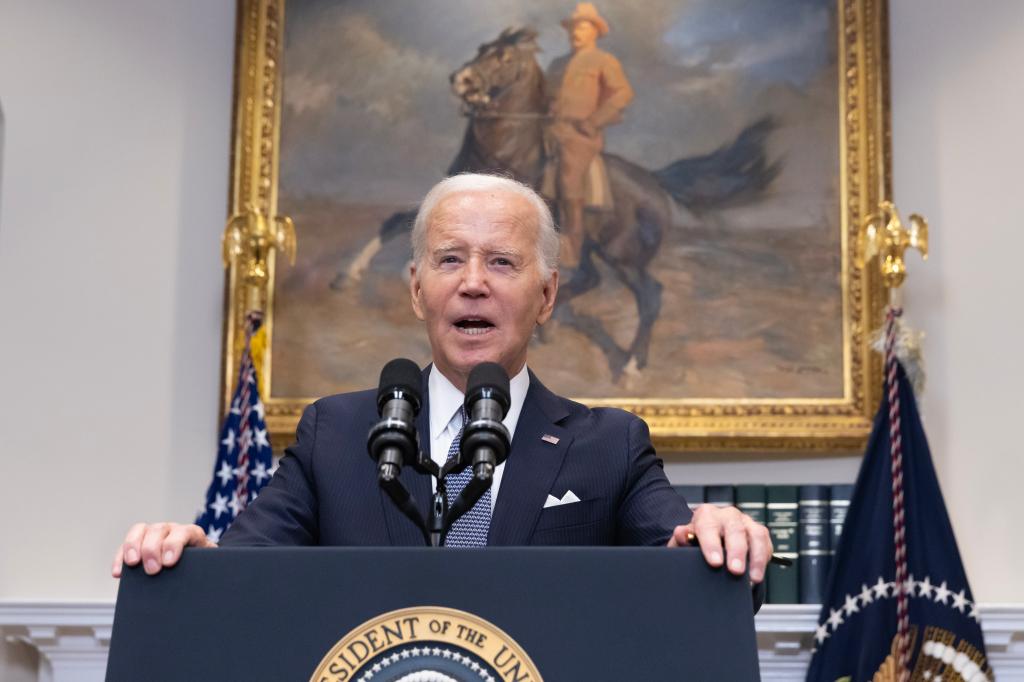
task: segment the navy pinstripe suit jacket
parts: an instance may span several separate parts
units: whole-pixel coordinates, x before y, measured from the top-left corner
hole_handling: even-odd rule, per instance
[[[530,385],[514,435],[491,522],[488,545],[664,545],[675,526],[689,521],[691,512],[666,479],[661,461],[654,452],[645,422],[633,415],[615,408],[590,408],[552,394],[531,372]],[[377,485],[375,464],[366,453],[366,436],[377,417],[374,390],[325,397],[306,408],[299,424],[295,443],[287,450],[273,479],[223,536],[221,546],[312,545],[371,545],[375,546],[424,545],[422,534]],[[426,513],[431,497],[430,479],[405,466],[400,477]],[[424,372],[424,403],[417,421],[422,443],[428,443],[429,406]],[[559,499],[571,489],[581,501],[543,509],[549,493]],[[545,434],[559,438],[556,445],[541,439]]]

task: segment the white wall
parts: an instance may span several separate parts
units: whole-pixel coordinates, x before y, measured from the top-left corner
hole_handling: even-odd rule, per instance
[[[227,206],[235,2],[231,0],[127,3],[114,0],[33,2],[0,0],[0,96],[6,117],[0,228],[0,441],[4,466],[0,470],[0,600],[110,600],[117,589],[108,572],[113,550],[132,519],[188,518],[201,503],[215,452],[222,289],[218,242]]]
[[[1024,494],[1024,451],[1020,444],[1024,395],[1024,355],[1020,341],[1024,333],[1024,215],[1020,210],[1024,140],[1020,122],[1024,104],[1024,4],[1013,0],[986,3],[907,1],[893,2],[893,119],[895,196],[903,210],[924,212],[934,227],[933,252],[927,263],[914,262],[905,304],[911,321],[926,332],[931,384],[926,397],[927,425],[940,478],[974,592],[980,601],[1024,601],[1024,541],[1019,502]]]
[[[107,573],[113,548],[132,520],[190,519],[208,481],[215,447],[222,283],[217,244],[226,211],[235,2],[69,2],[34,3],[0,0],[0,98],[6,117],[0,228],[0,435],[5,466],[0,471],[0,600],[108,600],[116,591]],[[904,210],[922,211],[934,225],[933,256],[926,265],[912,257],[907,300],[910,321],[926,331],[931,377],[925,406],[934,455],[976,595],[982,602],[1024,602],[1024,558],[1014,520],[1024,467],[1017,457],[1015,416],[1024,375],[1015,337],[1024,331],[1024,314],[1014,295],[1024,290],[1019,259],[1024,247],[1020,218],[1013,213],[1023,147],[1016,125],[1024,100],[1018,66],[1024,62],[1024,5],[1013,0],[978,5],[900,0],[892,6],[896,200]],[[671,477],[692,482],[853,480],[856,457],[756,461],[673,461]]]

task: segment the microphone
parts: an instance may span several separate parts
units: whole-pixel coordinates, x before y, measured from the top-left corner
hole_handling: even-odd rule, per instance
[[[510,398],[509,378],[503,367],[494,362],[485,362],[474,367],[469,374],[464,405],[469,419],[464,428],[460,449],[459,470],[472,465],[474,478],[489,484],[496,466],[507,460],[510,443],[509,432],[502,422],[508,411],[511,403]]]
[[[418,454],[418,439],[415,420],[421,406],[420,388],[421,380],[421,370],[413,361],[399,357],[387,363],[381,372],[377,400],[378,415],[382,418],[369,430],[367,446],[369,454],[378,467],[378,480],[383,483],[397,479],[404,464],[416,462]]]

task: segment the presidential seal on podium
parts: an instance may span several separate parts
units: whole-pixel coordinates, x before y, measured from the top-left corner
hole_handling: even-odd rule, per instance
[[[349,632],[325,655],[311,677],[309,682],[499,682],[503,680],[522,682],[542,682],[542,678],[526,652],[504,631],[485,620],[467,612],[441,607],[423,606],[391,611],[365,622]]]

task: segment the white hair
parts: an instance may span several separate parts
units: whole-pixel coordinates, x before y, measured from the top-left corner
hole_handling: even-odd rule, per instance
[[[426,253],[426,233],[431,213],[444,198],[460,192],[503,191],[515,194],[527,199],[536,212],[538,221],[537,258],[541,273],[542,281],[548,281],[558,266],[559,238],[551,212],[546,202],[530,187],[513,179],[500,175],[465,173],[446,178],[433,187],[423,199],[415,218],[411,237],[414,261],[418,264],[423,263]]]

